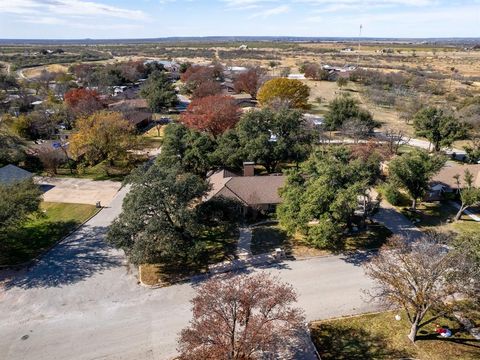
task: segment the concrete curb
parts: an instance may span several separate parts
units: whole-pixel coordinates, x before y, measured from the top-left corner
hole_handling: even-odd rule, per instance
[[[89,217],[84,221],[54,243],[38,255],[32,259],[22,263],[10,265],[0,265],[0,270],[4,270],[8,269],[15,270],[20,270],[24,268],[28,268],[34,265],[40,261],[46,254],[63,241],[77,231],[82,227],[89,221],[101,212],[105,208],[101,206],[101,208]]]

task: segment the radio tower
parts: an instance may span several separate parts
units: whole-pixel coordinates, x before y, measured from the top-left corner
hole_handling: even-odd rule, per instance
[[[360,57],[361,41],[360,43],[362,32],[363,26],[361,23],[359,29],[358,46],[358,52],[357,63],[357,67],[359,67]]]

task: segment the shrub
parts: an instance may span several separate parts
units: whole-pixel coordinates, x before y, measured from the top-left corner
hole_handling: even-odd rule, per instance
[[[382,188],[381,190],[386,200],[391,204],[395,206],[397,206],[401,204],[403,199],[403,194],[399,191],[397,186],[391,183],[386,183]]]

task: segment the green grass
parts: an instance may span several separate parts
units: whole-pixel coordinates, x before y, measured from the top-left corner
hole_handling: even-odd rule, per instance
[[[41,214],[32,218],[19,229],[9,235],[8,240],[9,244],[6,252],[0,255],[0,265],[13,265],[28,261],[42,253],[60,239],[80,224],[97,212],[96,206],[92,205],[43,202],[41,205]]]
[[[400,208],[401,212],[408,218],[415,223],[416,226],[423,230],[427,230],[435,228],[437,230],[452,230],[456,232],[473,231],[480,231],[480,222],[476,222],[467,215],[463,214],[459,221],[455,222],[451,222],[455,216],[458,210],[447,203],[443,202],[439,202],[435,203],[422,203],[417,206],[417,212],[413,212],[406,208]]]
[[[443,360],[458,359],[467,360],[480,358],[480,341],[474,339],[467,332],[462,330],[461,325],[453,318],[438,318],[435,322],[452,330],[453,336],[446,339],[439,337],[434,331],[434,327],[431,323],[420,329],[417,340],[414,345],[407,337],[410,326],[403,312],[385,312],[331,320],[312,322],[311,327],[312,339],[323,360],[378,359],[389,359],[412,358],[426,360]],[[403,317],[400,321],[396,321],[393,316],[398,313]]]

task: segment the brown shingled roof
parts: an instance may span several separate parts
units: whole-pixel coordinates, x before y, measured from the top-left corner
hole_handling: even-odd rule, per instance
[[[445,185],[453,189],[457,189],[457,182],[454,178],[455,175],[460,175],[460,186],[462,187],[466,186],[463,179],[465,170],[469,170],[473,176],[473,186],[480,187],[480,164],[460,164],[452,162],[448,162],[432,180],[432,184],[440,184]]]
[[[280,204],[282,200],[278,193],[279,189],[284,186],[286,180],[286,176],[248,176],[224,177],[224,171],[216,173],[209,178],[212,185],[212,191],[206,198],[208,199],[214,196],[223,196],[237,199],[249,206],[265,204]]]

